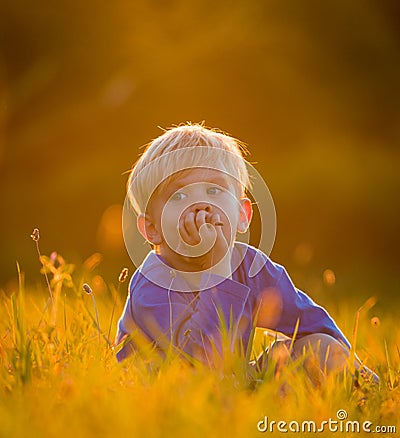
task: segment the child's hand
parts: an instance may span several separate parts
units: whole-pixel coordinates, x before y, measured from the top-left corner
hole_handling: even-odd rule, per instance
[[[231,277],[230,256],[229,246],[223,231],[223,227],[229,227],[229,220],[222,221],[219,213],[210,213],[203,209],[195,212],[191,211],[181,216],[178,229],[181,237],[181,244],[178,250],[179,253],[194,258],[192,262],[200,266],[201,270],[212,269],[213,273],[227,277]]]

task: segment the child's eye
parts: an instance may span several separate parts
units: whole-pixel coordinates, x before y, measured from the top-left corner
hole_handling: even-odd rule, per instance
[[[170,199],[172,201],[179,201],[185,198],[186,196],[187,195],[182,192],[177,192],[173,194]]]
[[[211,195],[215,195],[220,193],[223,191],[218,187],[209,187],[207,190],[207,194]]]

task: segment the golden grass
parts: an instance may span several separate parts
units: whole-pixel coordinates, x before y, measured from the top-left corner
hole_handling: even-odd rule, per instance
[[[44,272],[48,273],[51,298],[46,283],[41,291],[25,290],[23,276],[21,272],[19,289],[14,295],[1,297],[0,350],[1,369],[0,374],[0,437],[92,437],[116,437],[213,436],[246,437],[258,436],[257,424],[267,416],[269,421],[315,421],[317,425],[330,419],[338,421],[337,412],[341,409],[346,411],[349,421],[372,421],[371,431],[377,426],[395,426],[400,429],[399,355],[400,333],[397,321],[374,319],[370,321],[363,312],[357,313],[357,354],[382,378],[380,387],[349,376],[332,376],[319,388],[314,387],[298,364],[289,364],[278,380],[274,378],[271,366],[267,371],[258,371],[248,365],[244,357],[236,353],[228,354],[221,365],[212,369],[201,364],[192,365],[171,351],[163,360],[144,342],[135,356],[120,364],[115,361],[115,353],[107,340],[111,328],[111,337],[115,334],[117,316],[121,313],[124,298],[126,287],[121,287],[121,276],[117,288],[103,284],[96,289],[92,283],[100,284],[89,270],[73,276],[74,267],[55,254],[50,257],[41,257]],[[348,309],[336,318],[340,326],[352,326],[357,312]],[[262,331],[257,331],[254,342],[255,350],[264,342]],[[93,292],[87,293],[81,289],[84,283],[92,284]],[[331,435],[326,426],[324,432],[311,434],[325,436]],[[281,434],[275,427],[274,431],[265,433],[276,436]],[[361,433],[345,433],[356,436]]]

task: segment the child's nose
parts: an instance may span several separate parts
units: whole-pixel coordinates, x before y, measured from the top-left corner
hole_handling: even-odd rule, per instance
[[[194,210],[195,214],[202,210],[206,211],[207,213],[211,213],[212,211],[212,207],[210,204],[206,203],[196,203],[194,206]]]

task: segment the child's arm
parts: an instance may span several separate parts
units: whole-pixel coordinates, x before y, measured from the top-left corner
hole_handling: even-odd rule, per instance
[[[318,305],[306,294],[295,287],[289,276],[284,268],[269,261],[273,265],[281,271],[276,284],[276,288],[282,301],[280,308],[282,312],[277,319],[277,323],[275,330],[292,338],[298,320],[299,321],[298,330],[296,336],[300,338],[307,335],[315,333],[325,333],[340,341],[349,351],[351,347],[349,342],[330,315],[325,309]],[[379,383],[379,377],[362,363],[356,354],[354,366],[364,378],[371,379],[376,383]]]
[[[282,310],[276,330],[292,337],[298,319],[299,321],[297,336],[300,337],[314,333],[325,333],[342,342],[348,348],[350,348],[350,344],[335,322],[326,310],[314,302],[310,297],[300,290],[295,287],[285,269],[281,267],[282,273],[279,278],[276,285],[282,300]]]

